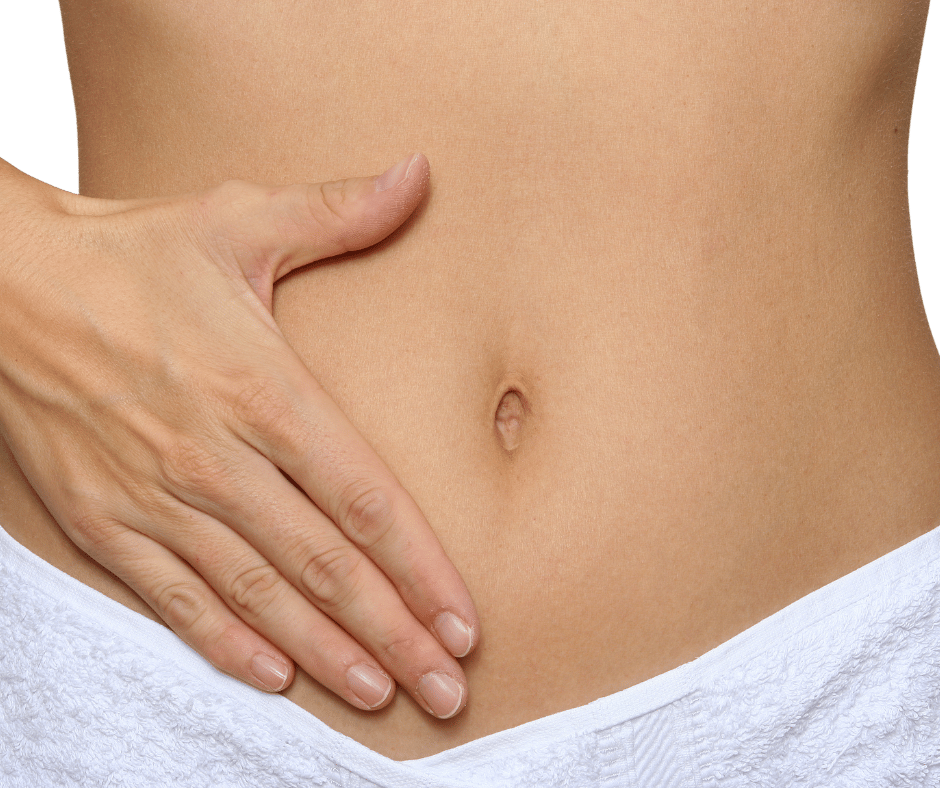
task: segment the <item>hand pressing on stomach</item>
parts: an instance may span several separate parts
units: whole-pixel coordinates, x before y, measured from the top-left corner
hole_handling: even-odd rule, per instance
[[[456,659],[472,650],[480,629],[469,593],[413,500],[313,378],[283,337],[271,315],[273,282],[298,266],[377,243],[398,227],[422,200],[428,184],[428,160],[416,154],[380,176],[318,185],[271,187],[231,182],[198,194],[168,199],[115,201],[79,197],[46,186],[0,163],[0,428],[19,466],[63,530],[81,549],[128,584],[178,635],[219,668],[259,688],[278,692],[293,681],[293,659],[315,679],[359,709],[382,708],[400,683],[425,710],[439,717],[453,716],[467,703],[466,680]]]

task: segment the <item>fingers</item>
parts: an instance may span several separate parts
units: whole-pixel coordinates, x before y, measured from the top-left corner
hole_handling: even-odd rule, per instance
[[[442,718],[453,716],[466,704],[467,684],[459,664],[414,616],[388,578],[319,511],[310,506],[309,500],[275,468],[258,455],[246,459],[250,489],[215,490],[213,501],[204,500],[193,490],[193,504],[219,519],[270,560],[242,558],[248,545],[234,544],[231,549],[240,559],[212,560],[199,567],[214,588],[241,618],[290,653],[313,677],[332,687],[338,680],[334,675],[341,665],[368,664],[357,642],[380,663],[368,665],[371,671],[384,669],[430,713]],[[206,545],[218,545],[220,536],[201,536],[190,529],[166,544],[192,563],[191,553],[204,538]],[[297,633],[305,631],[316,634],[316,640],[297,641]],[[323,632],[330,631],[331,649],[325,650]],[[317,605],[312,616],[307,600]]]
[[[264,691],[280,692],[294,680],[294,667],[291,660],[238,618],[219,598],[204,580],[170,551],[143,535],[115,522],[108,537],[109,547],[106,552],[96,551],[96,559],[110,570],[122,577],[174,632],[218,668]]]
[[[296,268],[311,262],[373,245],[398,228],[424,198],[429,182],[429,163],[422,154],[413,154],[399,162],[380,176],[349,179],[321,184],[266,187],[235,181],[229,182],[201,196],[201,221],[205,250],[217,260],[238,266],[262,301],[270,308],[273,282]]]
[[[242,438],[293,479],[330,520],[339,527],[351,543],[366,554],[383,571],[413,614],[455,658],[467,655],[475,646],[479,637],[479,621],[468,590],[417,505],[360,434],[304,368],[296,371],[294,392],[268,390],[264,395],[248,397],[233,427]]]
[[[479,624],[469,593],[415,503],[341,411],[323,391],[298,359],[289,384],[283,376],[254,380],[235,398],[233,430],[291,477],[342,530],[388,576],[412,613],[456,658],[471,652],[478,638]],[[230,182],[210,199],[209,223],[213,254],[233,259],[267,306],[274,280],[298,265],[375,243],[399,226],[425,196],[430,168],[423,154],[405,158],[380,177],[353,179],[326,184],[271,189]],[[254,544],[257,537],[243,525],[245,537]],[[243,524],[250,522],[250,514],[240,517]]]
[[[179,636],[220,669],[263,690],[278,692],[294,680],[293,664],[273,642],[280,644],[287,653],[297,654],[302,667],[328,689],[361,710],[372,710],[388,704],[394,693],[394,683],[375,659],[326,616],[310,606],[255,550],[209,518],[189,510],[184,517],[185,529],[181,547],[171,543],[169,550],[136,531],[115,523],[106,553],[94,556],[131,586]],[[174,548],[191,563],[200,566],[201,576],[179,558]],[[222,598],[212,590],[219,587]]]

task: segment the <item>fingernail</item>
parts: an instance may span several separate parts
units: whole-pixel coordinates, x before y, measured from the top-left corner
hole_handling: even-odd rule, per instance
[[[461,706],[463,695],[463,689],[460,684],[448,675],[438,672],[432,672],[422,677],[418,683],[417,690],[435,716],[441,719],[447,719],[455,715]]]
[[[406,179],[411,163],[416,159],[418,154],[412,154],[391,167],[391,168],[375,179],[375,191],[384,191],[396,187]]]
[[[443,612],[435,619],[434,626],[437,633],[441,640],[454,657],[460,658],[467,655],[473,646],[472,629],[456,615],[450,612]]]
[[[370,709],[377,708],[387,699],[392,689],[392,683],[390,678],[380,671],[367,664],[358,664],[347,671],[347,684],[352,692]]]
[[[252,674],[258,682],[271,691],[278,692],[286,685],[290,669],[284,663],[265,654],[257,654],[252,660],[250,668]]]

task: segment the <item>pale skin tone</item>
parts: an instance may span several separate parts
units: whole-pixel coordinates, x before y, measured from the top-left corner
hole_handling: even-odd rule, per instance
[[[908,541],[940,522],[940,365],[916,289],[906,198],[906,134],[926,4],[885,0],[847,9],[841,4],[562,3],[438,4],[414,10],[393,2],[331,6],[109,2],[96,13],[79,0],[62,4],[79,117],[83,192],[90,198],[145,198],[202,192],[231,177],[263,183],[315,183],[353,172],[377,172],[407,150],[423,150],[433,167],[429,188],[402,229],[377,246],[290,274],[275,287],[275,322],[321,387],[409,494],[465,581],[486,630],[475,654],[441,668],[469,681],[463,712],[444,724],[425,713],[414,673],[401,672],[406,689],[377,714],[358,710],[300,669],[286,696],[343,732],[392,757],[416,757],[606,695],[692,659],[796,599]],[[0,518],[30,549],[145,615],[151,608],[74,548],[7,457]],[[299,663],[301,644],[282,645]]]

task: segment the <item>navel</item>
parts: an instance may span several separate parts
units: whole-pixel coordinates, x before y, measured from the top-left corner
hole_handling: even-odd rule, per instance
[[[523,397],[519,391],[514,389],[509,389],[503,395],[497,407],[494,419],[496,433],[504,449],[510,452],[521,443],[526,416],[526,407]]]

